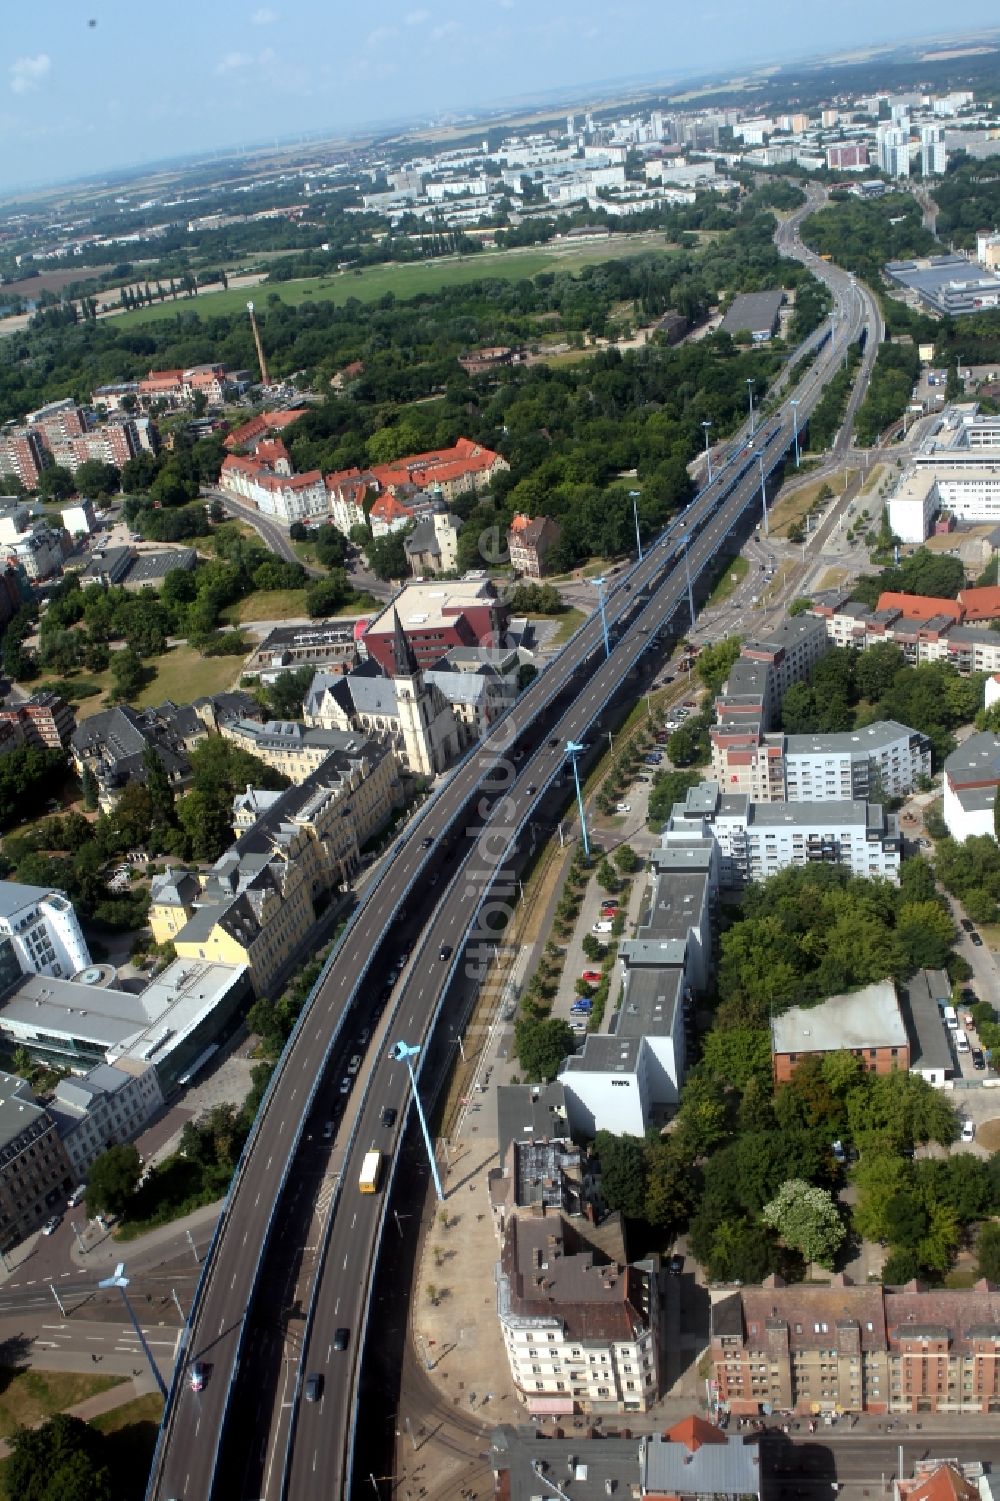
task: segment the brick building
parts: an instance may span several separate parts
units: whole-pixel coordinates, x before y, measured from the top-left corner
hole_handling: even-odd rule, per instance
[[[507,612],[488,580],[467,579],[453,582],[411,583],[380,616],[374,619],[363,637],[363,650],[391,676],[395,675],[396,614],[418,667],[428,667],[439,661],[451,648],[500,644],[507,624]]]
[[[0,1074],[0,1249],[8,1250],[41,1225],[62,1203],[74,1182],[72,1170],[55,1121],[37,1104],[27,1083],[16,1076]]]
[[[76,727],[75,714],[66,701],[52,692],[42,691],[19,703],[0,706],[0,725],[6,724],[14,726],[23,744],[59,750],[67,745]]]
[[[861,1059],[866,1071],[880,1074],[909,1069],[911,1049],[893,981],[886,979],[849,994],[833,996],[815,1006],[791,1008],[772,1020],[772,1062],[775,1085],[787,1082],[800,1062],[808,1057],[846,1050]]]
[[[37,489],[41,472],[48,462],[48,454],[39,432],[28,428],[8,428],[0,432],[0,478],[6,473],[15,475],[28,491]]]
[[[719,1404],[735,1415],[758,1414],[768,1407],[805,1414],[846,1411],[878,1413],[1000,1413],[1000,1292],[984,1280],[967,1289],[928,1289],[916,1281],[899,1288],[854,1285],[841,1273],[827,1286],[786,1285],[775,1275],[762,1285],[723,1295],[712,1304],[711,1357]]]

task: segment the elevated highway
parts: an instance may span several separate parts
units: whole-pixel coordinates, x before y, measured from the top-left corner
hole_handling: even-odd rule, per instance
[[[751,445],[739,434],[721,471],[610,592],[605,613],[614,648],[606,661],[600,616],[592,616],[492,732],[467,756],[400,840],[327,965],[284,1052],[237,1171],[204,1272],[182,1358],[178,1363],[147,1492],[148,1501],[208,1501],[213,1498],[348,1496],[358,1417],[358,1377],[371,1316],[369,1290],[410,1102],[405,1066],[390,1060],[388,1046],[403,1038],[427,1055],[440,1023],[457,1021],[448,1006],[497,934],[488,921],[490,893],[501,889],[516,844],[542,799],[561,782],[566,739],[584,740],[603,711],[629,690],[630,679],[662,631],[678,635],[687,625],[686,543],[691,578],[697,585],[734,547],[746,513],[761,505],[761,482],[783,463],[793,439],[788,405],[764,420]],[[813,350],[817,357],[796,389],[800,430],[864,316],[847,277],[820,262],[845,312],[833,341],[827,328],[809,338],[797,355]],[[334,1147],[323,1146],[321,1125],[335,1118],[338,1082],[347,1054],[375,1033]],[[279,1320],[307,1252],[312,1256],[301,1337],[290,1351]],[[380,1194],[362,1196],[357,1189],[362,1157],[375,1144],[388,1166]],[[385,977],[417,913],[419,942],[398,984]],[[323,1184],[330,1196],[318,1243],[306,1247],[301,1228],[316,1223],[313,1206]],[[194,1359],[211,1367],[205,1390],[193,1393],[187,1379]],[[324,1381],[319,1401],[301,1401],[304,1376],[315,1371]],[[337,1328],[350,1330],[347,1350],[334,1349]],[[382,1124],[386,1105],[399,1111],[393,1126]],[[258,1422],[271,1436],[260,1449]]]

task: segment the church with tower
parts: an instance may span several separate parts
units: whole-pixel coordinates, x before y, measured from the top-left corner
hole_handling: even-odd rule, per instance
[[[402,627],[397,611],[393,611],[390,672],[371,657],[345,677],[317,671],[304,702],[304,723],[310,727],[358,731],[390,741],[401,764],[414,775],[432,779],[446,769],[475,737],[437,684],[428,683]]]

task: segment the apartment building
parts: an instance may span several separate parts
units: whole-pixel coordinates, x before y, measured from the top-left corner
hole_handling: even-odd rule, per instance
[[[910,1068],[910,1044],[894,981],[888,979],[847,994],[833,996],[814,1006],[792,1007],[771,1020],[773,1077],[776,1086],[788,1081],[799,1064],[806,1058],[845,1051],[860,1059],[865,1072],[883,1074]]]
[[[15,729],[21,743],[49,749],[61,749],[67,746],[76,727],[76,717],[68,703],[58,695],[49,691],[41,691],[16,704],[0,705],[0,725],[10,725]]]
[[[54,530],[42,523],[37,525],[12,542],[3,547],[2,554],[8,566],[20,569],[28,580],[32,583],[47,579],[61,570],[64,558],[68,549],[68,540],[63,532]]]
[[[760,735],[715,726],[710,733],[713,777],[726,792],[744,794],[754,802],[799,801],[901,796],[913,790],[921,777],[931,775],[931,747],[927,737],[894,721],[882,721],[851,731],[822,734],[785,735],[778,732]]]
[[[262,513],[286,524],[312,517],[325,516],[328,510],[327,491],[321,472],[316,470],[299,474],[293,473],[283,444],[263,441],[256,446],[254,457],[229,453],[224,460],[219,481],[220,488],[224,493],[253,505]]]
[[[123,705],[93,715],[82,721],[71,736],[69,748],[79,776],[87,769],[97,781],[99,802],[102,811],[111,811],[130,781],[145,779],[144,754],[148,749],[155,753],[172,785],[180,790],[191,777],[190,750],[209,734],[204,719],[190,706],[179,706],[168,700],[154,708],[139,710]]]
[[[86,433],[87,425],[84,413],[72,396],[51,402],[36,410],[26,414],[27,425],[38,432],[46,446],[51,450],[71,439]]]
[[[143,430],[149,431],[148,421],[122,417],[80,434],[49,444],[54,461],[74,473],[83,463],[93,460],[114,465],[119,469],[142,450],[151,446],[149,440],[143,441]]]
[[[561,531],[557,523],[545,516],[533,518],[518,512],[513,518],[507,534],[507,538],[511,567],[516,575],[532,579],[540,579],[544,574],[547,555],[560,539]]]
[[[6,473],[14,476],[21,481],[26,490],[33,491],[37,489],[41,473],[50,460],[39,433],[29,428],[4,428],[0,433],[0,476]]]
[[[41,887],[0,880],[0,934],[9,939],[23,973],[68,977],[90,966],[91,958],[73,906],[64,894]]]
[[[842,1274],[835,1274],[829,1286],[786,1286],[780,1277],[770,1276],[761,1287],[748,1288],[716,1298],[712,1307],[711,1355],[720,1404],[736,1416],[777,1409],[807,1414],[844,1411],[883,1414],[1000,1413],[1000,1292],[984,1280],[967,1289],[927,1289],[915,1281],[902,1288],[855,1286]]]
[[[651,858],[647,897],[635,938],[622,940],[619,951],[625,992],[609,1033],[587,1035],[582,1051],[565,1059],[559,1073],[572,1128],[576,1135],[591,1137],[600,1129],[643,1136],[648,1126],[662,1122],[678,1099],[686,1065],[687,1031],[696,993],[705,989],[709,982],[717,918],[718,852],[709,838],[699,836],[671,841],[666,835],[663,846]]]
[[[134,1140],[163,1105],[163,1095],[155,1068],[146,1061],[122,1058],[117,1065],[99,1064],[83,1077],[70,1075],[58,1083],[48,1109],[57,1124],[76,1182],[83,1182],[92,1162],[110,1146]]]
[[[656,1259],[627,1263],[622,1234],[611,1255],[595,1227],[576,1225],[560,1213],[543,1210],[538,1216],[513,1215],[504,1229],[496,1275],[498,1314],[514,1386],[530,1415],[646,1411],[658,1396],[659,1308]]]
[[[9,1250],[42,1224],[64,1201],[74,1182],[73,1171],[55,1122],[37,1102],[25,1081],[14,1076],[0,1073],[0,1250]]]
[[[995,837],[994,807],[1000,786],[1000,737],[990,732],[980,732],[972,735],[945,760],[944,769],[942,811],[950,836],[960,843],[973,836]]]
[[[754,802],[744,794],[723,794],[717,782],[709,781],[689,790],[685,802],[675,804],[666,828],[670,833],[709,835],[719,844],[721,886],[740,887],[750,882],[765,880],[788,866],[821,862],[846,866],[856,875],[898,881],[902,844],[897,819],[880,804],[861,799],[808,802]]]
[[[575,1501],[603,1501],[608,1495],[653,1501],[760,1501],[763,1480],[758,1440],[739,1433],[726,1433],[704,1418],[689,1415],[663,1433],[636,1435],[566,1436],[558,1430],[503,1425],[492,1431],[490,1457],[496,1496],[504,1501],[539,1501],[539,1496],[557,1495],[555,1487]],[[973,1497],[911,1495],[905,1501],[978,1501],[978,1490]],[[551,1483],[540,1490],[540,1479]]]

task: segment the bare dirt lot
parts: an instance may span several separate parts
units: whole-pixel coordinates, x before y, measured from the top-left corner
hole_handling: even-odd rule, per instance
[[[112,263],[100,267],[75,265],[55,270],[40,272],[38,276],[22,279],[16,282],[4,283],[3,292],[27,298],[34,298],[44,290],[57,294],[72,283],[95,280],[112,269]]]

